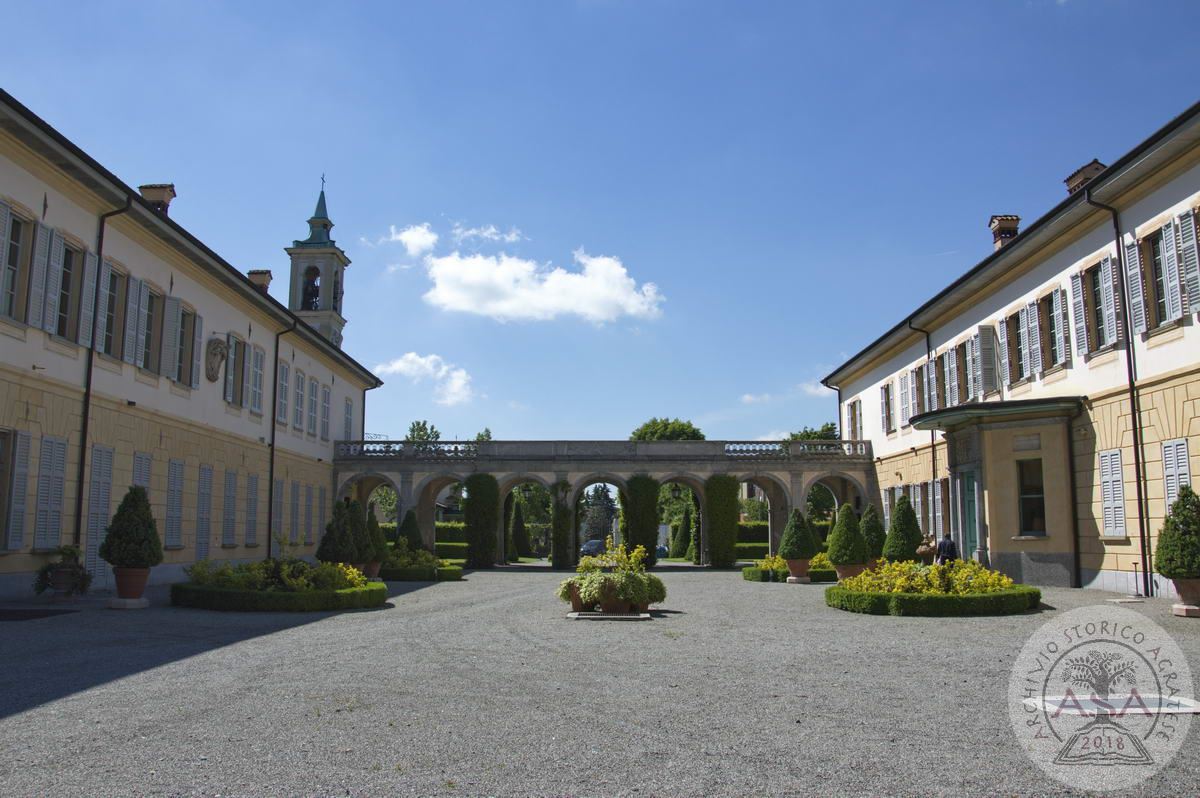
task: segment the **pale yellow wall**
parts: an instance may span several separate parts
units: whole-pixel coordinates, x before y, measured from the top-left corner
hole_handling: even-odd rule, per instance
[[[1070,504],[1070,478],[1065,423],[1056,419],[1047,423],[983,429],[984,513],[987,525],[989,550],[994,553],[1018,552],[1039,553],[1069,553],[1073,551],[1073,528]],[[1045,494],[1045,538],[1029,540],[1013,539],[1021,536],[1019,508],[1018,460],[1041,459]],[[1029,440],[1032,435],[1038,435],[1039,448],[1018,450],[1015,445],[1017,439]]]

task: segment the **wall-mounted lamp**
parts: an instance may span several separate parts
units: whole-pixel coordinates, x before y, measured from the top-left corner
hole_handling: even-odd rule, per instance
[[[127,400],[127,406],[132,406],[130,407],[136,406],[136,401],[132,400]]]

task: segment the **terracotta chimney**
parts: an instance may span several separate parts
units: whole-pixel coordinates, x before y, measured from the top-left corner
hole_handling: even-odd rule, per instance
[[[1094,158],[1092,161],[1076,170],[1064,180],[1067,188],[1068,194],[1072,194],[1082,188],[1095,177],[1108,167]]]
[[[153,208],[167,216],[170,203],[177,195],[174,184],[148,184],[139,186],[139,191],[143,199],[150,203]]]
[[[994,249],[998,250],[1018,234],[1020,217],[1016,215],[992,215],[989,221],[989,228],[993,231]]]
[[[248,271],[247,276],[249,280],[262,294],[267,295],[272,278],[272,273],[270,270],[263,269],[259,270],[252,270]]]

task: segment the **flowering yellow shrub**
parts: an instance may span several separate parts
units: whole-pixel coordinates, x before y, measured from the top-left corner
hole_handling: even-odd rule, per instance
[[[833,570],[834,566],[829,559],[828,555],[824,552],[819,552],[810,559],[809,566],[809,570]]]
[[[773,554],[755,561],[756,567],[765,570],[770,570],[775,571],[788,569],[787,563],[782,557],[777,554]]]
[[[585,556],[581,558],[577,567],[577,572],[581,574],[597,571],[626,572],[642,573],[645,569],[644,563],[647,553],[645,547],[640,544],[630,552],[626,548],[624,544],[614,545],[613,539],[610,535],[605,541],[606,548],[603,554],[592,556]]]
[[[841,586],[850,590],[870,592],[964,595],[999,592],[1013,587],[1014,583],[1012,579],[998,571],[990,570],[973,560],[956,560],[942,565],[926,565],[910,561],[884,563],[874,569],[841,581]]]

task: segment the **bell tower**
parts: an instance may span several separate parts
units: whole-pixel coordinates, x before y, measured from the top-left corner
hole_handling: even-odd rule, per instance
[[[313,216],[308,221],[311,233],[307,239],[294,241],[292,246],[285,249],[291,260],[291,273],[289,307],[296,315],[340,348],[342,340],[342,331],[346,321],[342,314],[342,299],[345,269],[351,261],[329,236],[333,224],[327,213],[323,176],[322,187]]]

